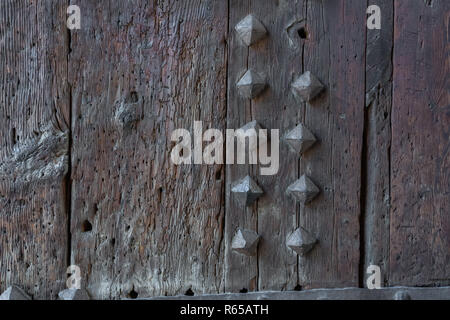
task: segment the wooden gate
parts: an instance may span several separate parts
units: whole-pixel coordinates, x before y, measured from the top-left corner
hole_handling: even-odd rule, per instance
[[[66,287],[68,265],[80,266],[82,284],[94,298],[130,298],[165,295],[352,287],[365,287],[368,266],[380,266],[383,286],[450,286],[450,132],[449,76],[450,6],[447,0],[272,0],[198,0],[60,1],[2,0],[0,8],[0,290],[17,283],[36,298],[56,298],[58,292]],[[318,142],[302,155],[291,151],[285,141],[280,142],[280,170],[275,176],[259,175],[259,165],[174,165],[169,158],[174,146],[170,134],[179,127],[193,132],[194,121],[202,121],[204,128],[237,129],[254,120],[264,129],[279,129],[282,136],[301,123],[311,130]],[[241,205],[233,198],[232,185],[249,174],[265,193],[252,206]],[[302,102],[292,93],[292,83],[309,70],[326,89],[310,102]],[[309,205],[296,202],[285,193],[287,188],[305,174],[320,188],[320,193]],[[266,89],[252,100],[239,95],[236,84],[248,69],[265,75]],[[232,251],[232,240],[238,228],[255,231],[260,237],[256,256],[245,256]],[[261,22],[268,34],[249,47],[234,29],[249,13]],[[303,257],[286,246],[287,237],[300,226],[319,239],[315,248]],[[69,30],[66,24],[69,3],[81,8],[81,29]],[[381,10],[381,29],[367,29],[367,6],[376,4]]]

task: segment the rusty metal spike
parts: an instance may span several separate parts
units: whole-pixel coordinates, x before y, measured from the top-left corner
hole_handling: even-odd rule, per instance
[[[237,33],[244,43],[248,46],[250,46],[255,43],[266,37],[267,31],[263,24],[253,15],[251,13],[238,23],[235,27]]]
[[[236,182],[232,187],[231,192],[235,194],[235,198],[238,203],[242,206],[250,206],[260,197],[265,193],[258,185],[250,176],[247,176],[242,179]]]
[[[310,148],[316,141],[315,137],[307,127],[302,124],[300,124],[285,135],[285,140],[293,151],[300,154],[304,152]]]
[[[232,240],[232,250],[237,252],[248,256],[252,256],[256,255],[257,247],[259,240],[259,236],[256,232],[249,230],[242,229],[238,229],[235,235]]]
[[[290,234],[287,240],[287,246],[300,255],[303,256],[313,249],[315,245],[318,241],[313,235],[304,228],[301,227],[297,229],[291,234]]]
[[[31,297],[23,290],[17,286],[13,285],[5,290],[0,296],[0,300],[31,300]]]
[[[237,88],[241,96],[245,98],[252,99],[256,97],[265,89],[266,85],[265,77],[263,75],[251,70],[247,70],[245,74],[241,77],[237,84]]]
[[[304,175],[292,184],[287,188],[286,193],[291,196],[297,201],[302,202],[300,203],[306,204],[313,200],[320,192],[319,188],[305,175]]]
[[[313,75],[310,71],[307,71],[294,81],[292,85],[292,90],[295,96],[299,98],[303,101],[308,102],[312,100],[320,94],[324,88],[323,84],[322,84],[318,78]]]

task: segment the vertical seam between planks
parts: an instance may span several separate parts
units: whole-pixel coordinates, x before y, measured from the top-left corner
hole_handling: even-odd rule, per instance
[[[359,267],[358,282],[360,288],[364,288],[364,276],[365,274],[364,269],[366,258],[366,252],[365,247],[366,243],[365,239],[366,215],[367,193],[367,173],[369,169],[368,162],[368,145],[369,143],[368,138],[369,114],[367,104],[367,46],[368,38],[367,34],[368,30],[366,26],[364,26],[365,45],[364,52],[364,96],[363,115],[363,125],[362,140],[361,157],[360,180],[360,209],[359,228],[360,226],[359,239],[360,246],[359,253]],[[369,5],[368,1],[366,1],[366,7]],[[365,11],[366,19],[367,21],[367,15]]]
[[[224,51],[225,67],[225,117],[224,121],[225,125],[225,132],[228,125],[228,93],[229,83],[228,79],[229,75],[229,68],[228,52],[229,48],[230,20],[230,0],[227,1],[226,33],[224,41],[225,45]],[[222,197],[224,214],[223,212],[223,220],[222,234],[219,249],[223,247],[223,257],[224,261],[223,266],[223,273],[222,277],[223,281],[223,292],[226,293],[226,279],[225,256],[225,231],[227,212],[227,205],[226,201],[227,189],[227,165],[228,164],[224,163],[223,182],[222,189],[223,187]],[[228,151],[226,142],[224,148],[224,154],[223,156],[225,160]]]
[[[394,61],[395,39],[396,16],[395,13],[395,0],[392,0],[392,37],[391,60],[392,73],[391,76],[391,94],[390,119],[390,134],[389,141],[388,164],[389,168],[388,169],[389,179],[388,177],[389,199],[389,212],[388,210],[389,218],[389,226],[388,239],[387,246],[388,244],[387,253],[388,253],[386,271],[386,277],[387,285],[390,285],[390,268],[391,264],[390,260],[391,228],[391,215],[390,217],[391,209],[391,203],[392,195],[391,190],[392,188],[391,183],[392,179],[391,168],[392,142],[393,133],[392,132],[393,125],[392,120],[392,114],[394,99],[394,74],[395,76],[394,67],[395,69]]]
[[[66,177],[66,201],[67,223],[67,255],[66,259],[68,267],[71,263],[71,254],[72,248],[71,244],[72,238],[71,232],[72,204],[72,152],[72,143],[73,145],[72,136],[72,87],[69,82],[69,78],[70,74],[69,72],[71,44],[71,30],[67,27],[67,68],[66,70],[67,74],[66,78],[68,91],[68,103],[69,109],[68,116],[69,114],[68,125],[68,169]],[[68,0],[67,5],[70,5],[70,0]]]

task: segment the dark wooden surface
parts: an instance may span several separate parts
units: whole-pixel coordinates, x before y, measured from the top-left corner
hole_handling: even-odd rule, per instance
[[[433,285],[450,283],[450,160],[450,91],[449,68],[450,64],[449,25],[450,1],[431,1],[427,4],[421,2],[413,8],[405,1],[395,1],[395,22],[393,67],[395,71],[393,85],[391,169],[390,251],[390,283],[401,285]]]
[[[308,1],[306,29],[309,36],[304,45],[304,70],[310,70],[325,84],[326,90],[323,94],[311,103],[304,106],[302,117],[305,123],[314,133],[320,142],[306,153],[300,163],[300,174],[306,173],[321,188],[321,193],[311,204],[304,207],[300,213],[300,225],[316,235],[319,241],[317,247],[306,257],[299,259],[299,282],[304,288],[358,286],[359,277],[360,237],[359,217],[361,212],[360,203],[362,142],[364,123],[364,88],[365,12],[366,4],[362,1]]]
[[[86,15],[83,29],[72,34],[70,62],[73,119],[72,186],[72,263],[81,267],[85,284],[94,298],[122,298],[136,294],[143,296],[183,294],[189,289],[199,293],[218,292],[223,290],[223,265],[224,175],[222,166],[176,166],[170,161],[171,133],[174,129],[185,128],[193,133],[193,120],[203,120],[206,127],[222,129],[225,125],[226,46],[227,4],[221,1],[208,2],[192,0],[179,2],[117,1],[87,1],[79,1],[80,8]],[[122,102],[130,103],[139,116],[139,120],[123,128],[113,117]],[[93,226],[91,231],[83,232],[83,224],[86,220]]]
[[[362,186],[362,215],[361,219],[362,241],[362,255],[365,259],[361,264],[362,269],[360,269],[364,286],[369,275],[365,272],[370,265],[378,265],[381,270],[381,285],[389,285],[389,252],[390,230],[389,226],[390,192],[391,111],[392,107],[392,85],[393,69],[392,65],[394,21],[394,0],[378,0],[369,2],[379,6],[381,10],[382,30],[373,29],[367,30],[366,41],[366,82],[365,121],[362,171],[363,175]]]
[[[0,284],[0,291],[16,283],[36,298],[56,298],[58,291],[64,289],[68,264],[80,265],[83,284],[94,298],[122,298],[249,291],[349,287],[365,286],[367,265],[380,265],[383,285],[429,286],[450,284],[449,163],[449,3],[445,0],[381,0],[177,1],[145,1],[79,0],[82,17],[81,30],[66,29],[66,1],[47,0],[34,2],[5,0],[0,3]],[[266,129],[280,129],[280,137],[302,121],[319,139],[301,158],[280,141],[280,172],[274,176],[260,176],[259,165],[173,165],[170,160],[172,130],[182,127],[193,133],[193,121],[202,120],[204,128],[236,129],[255,119]],[[294,99],[289,87],[294,78],[309,69],[326,85],[326,91],[308,104]],[[242,208],[232,199],[230,183],[250,174],[266,192],[252,207]],[[248,48],[237,38],[233,26],[251,12],[267,27],[269,37]],[[242,99],[237,93],[235,84],[248,67],[266,74],[269,87],[255,100]],[[306,173],[322,191],[310,205],[298,205],[285,195],[286,187]],[[308,255],[300,258],[285,246],[287,235],[300,225],[319,238],[318,246]],[[262,237],[256,257],[245,257],[231,251],[231,240],[238,227],[254,230]],[[367,30],[365,23],[367,5],[379,4],[382,15],[382,30]],[[390,300],[393,291],[379,291],[379,296]],[[365,291],[355,291],[355,297],[366,297]],[[300,291],[291,298],[302,298]]]

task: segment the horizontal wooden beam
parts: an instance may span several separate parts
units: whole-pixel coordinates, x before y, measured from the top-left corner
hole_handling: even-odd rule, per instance
[[[450,287],[428,287],[424,288],[414,287],[389,287],[391,288],[372,289],[374,290],[359,288],[325,289],[316,289],[301,291],[283,291],[281,292],[275,291],[244,293],[234,293],[211,295],[185,296],[159,297],[150,298],[145,300],[450,300]]]

